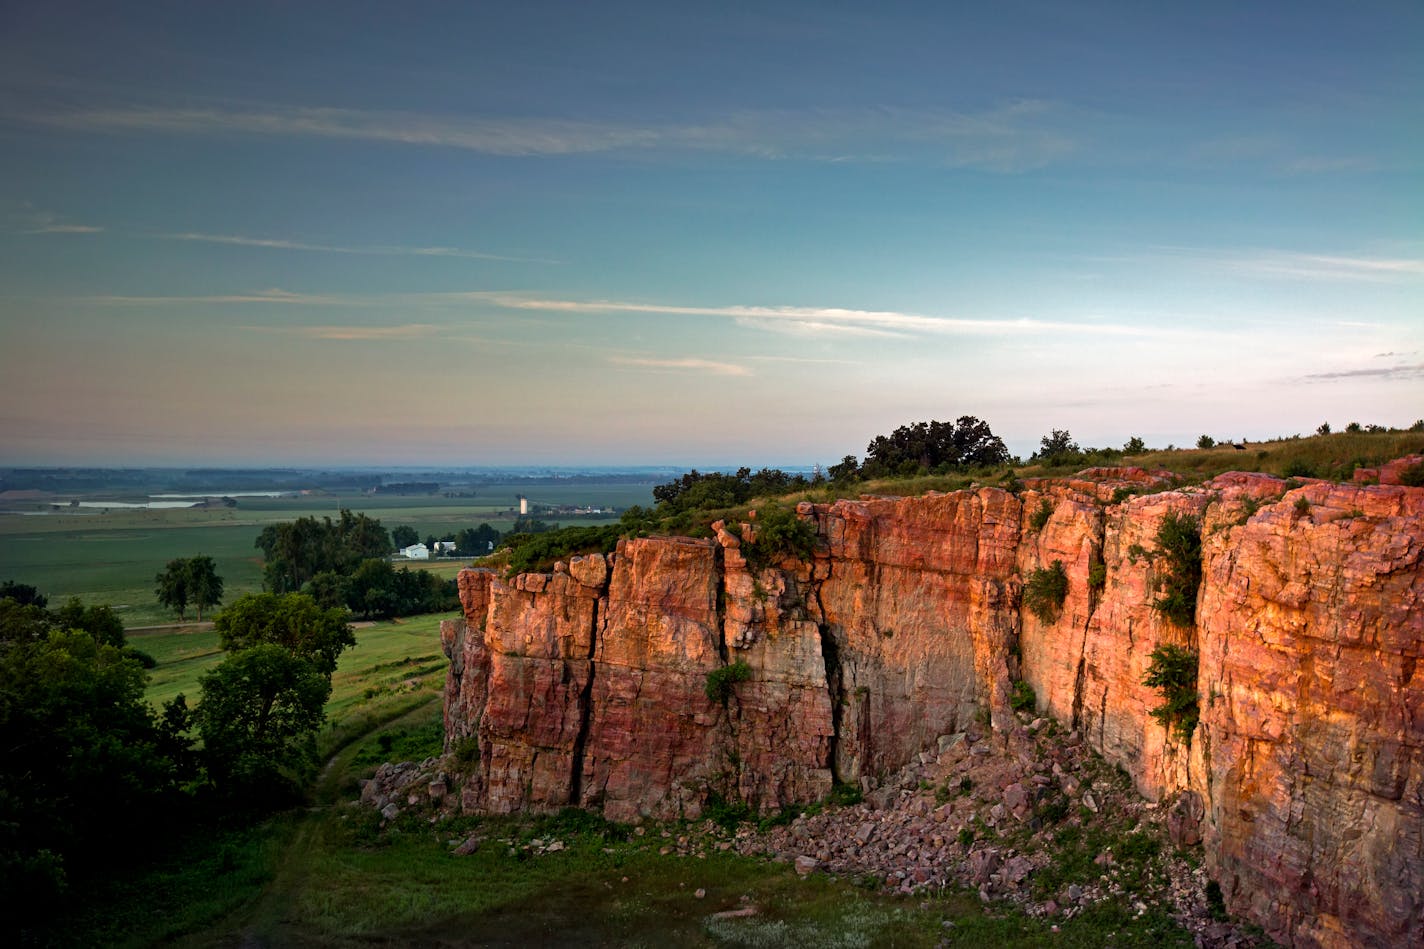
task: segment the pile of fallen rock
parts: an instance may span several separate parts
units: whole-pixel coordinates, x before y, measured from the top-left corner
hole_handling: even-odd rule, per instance
[[[1164,908],[1205,947],[1246,947],[1254,944],[1251,938],[1213,913],[1207,897],[1208,877],[1199,862],[1201,801],[1189,794],[1166,806],[1146,801],[1135,793],[1127,777],[1094,755],[1076,732],[1064,735],[1055,723],[1022,715],[1015,729],[996,733],[977,725],[939,739],[937,745],[850,806],[826,807],[771,826],[744,823],[733,832],[709,820],[634,827],[633,834],[657,846],[659,854],[698,858],[730,850],[791,865],[802,875],[818,872],[872,884],[909,896],[968,886],[987,904],[1004,901],[1046,921],[1064,920],[1108,900],[1141,915],[1154,905]],[[443,758],[383,765],[362,787],[361,801],[391,822],[407,809],[437,817],[453,813],[459,800]],[[1049,888],[1039,882],[1060,854],[1060,836],[1073,831],[1099,830],[1094,839],[1111,841],[1093,856],[1091,873]],[[1126,875],[1112,841],[1120,843],[1131,833],[1148,835],[1159,844],[1147,864]],[[563,850],[563,842],[552,839],[502,844],[522,848],[535,856]],[[454,853],[472,853],[484,840],[479,836],[450,841]]]

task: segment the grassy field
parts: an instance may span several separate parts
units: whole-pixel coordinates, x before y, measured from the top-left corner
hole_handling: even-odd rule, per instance
[[[75,595],[85,602],[112,604],[129,627],[171,623],[176,618],[156,604],[153,579],[170,559],[205,554],[213,557],[225,582],[225,600],[261,589],[261,560],[253,543],[264,526],[305,516],[334,517],[341,506],[376,517],[387,529],[408,524],[422,536],[441,535],[486,522],[504,531],[512,525],[515,485],[493,487],[472,498],[377,496],[370,495],[240,499],[238,508],[194,509],[111,509],[104,513],[63,513],[34,516],[0,515],[0,579],[35,585],[56,605]],[[652,496],[647,485],[554,485],[523,488],[538,503],[590,506],[649,504]],[[544,519],[566,523],[605,523],[616,518],[560,518],[550,515]],[[457,570],[459,565],[431,563],[426,569]]]
[[[357,645],[343,652],[333,678],[333,691],[327,715],[335,723],[358,712],[377,694],[414,690],[435,674],[443,676],[446,661],[440,649],[439,623],[442,616],[432,615],[374,623],[356,628]],[[146,697],[157,707],[181,692],[196,702],[199,676],[222,660],[217,633],[210,628],[185,628],[130,632],[128,637],[130,644],[154,657],[159,664],[151,673]]]

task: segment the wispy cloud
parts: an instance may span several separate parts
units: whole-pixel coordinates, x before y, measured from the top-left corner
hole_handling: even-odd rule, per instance
[[[1424,276],[1424,259],[1408,257],[1356,254],[1328,254],[1269,249],[1223,249],[1165,245],[1152,248],[1146,252],[1114,256],[1093,256],[1086,259],[1098,262],[1119,263],[1177,261],[1209,269],[1266,278],[1306,279],[1310,280],[1390,282]]]
[[[1308,374],[1299,378],[1307,382],[1362,378],[1391,379],[1407,379],[1424,378],[1424,362],[1390,367],[1353,369]]]
[[[1324,255],[1296,253],[1269,253],[1253,257],[1249,256],[1225,262],[1229,267],[1243,272],[1262,275],[1323,280],[1348,280],[1379,281],[1424,275],[1424,259]]]
[[[939,316],[888,310],[869,310],[829,307],[738,305],[705,306],[600,300],[588,301],[534,297],[508,291],[477,291],[363,295],[297,293],[274,288],[255,292],[201,296],[99,296],[80,298],[78,302],[117,306],[220,305],[335,306],[390,306],[449,309],[473,305],[517,311],[585,315],[623,314],[727,319],[747,328],[815,337],[905,337],[929,334],[992,337],[1076,336],[1081,337],[1184,338],[1201,332],[1167,327],[1108,322],[1054,321],[1026,318],[997,320]]]
[[[975,112],[894,108],[740,112],[695,123],[640,124],[541,117],[479,117],[329,108],[239,107],[132,107],[27,113],[17,118],[80,131],[135,132],[192,135],[242,135],[319,138],[461,149],[498,156],[545,156],[654,150],[720,152],[767,159],[793,158],[822,161],[878,161],[916,159],[958,167],[976,167],[999,172],[1016,172],[1041,167],[1076,150],[1075,140],[1048,120],[1053,109],[1043,102],[1023,101]]]
[[[32,234],[91,234],[103,232],[104,228],[99,226],[72,224],[50,224],[28,229],[23,233]]]
[[[550,260],[502,255],[451,247],[374,245],[370,246],[353,246],[324,244],[295,240],[187,232],[156,235],[161,239],[269,249],[303,251],[353,255],[442,257],[513,262],[556,263]]]
[[[648,370],[672,372],[684,371],[701,372],[730,376],[749,376],[753,374],[750,368],[736,364],[693,357],[671,358],[638,357],[630,356],[615,356],[609,358],[612,363]]]
[[[441,326],[413,323],[390,326],[325,325],[311,326],[246,326],[241,328],[251,331],[276,333],[309,339],[341,341],[394,341],[429,337],[441,333]]]
[[[32,235],[55,234],[92,234],[104,232],[103,227],[93,225],[65,222],[58,214],[38,208],[28,202],[21,202],[5,212],[4,216],[19,233]]]
[[[143,296],[105,295],[80,298],[82,302],[100,305],[129,306],[212,305],[245,305],[252,304],[298,306],[339,306],[382,305],[383,301],[378,298],[322,294],[296,293],[275,288],[247,293],[182,296]]]
[[[1032,319],[992,320],[925,315],[906,312],[817,307],[732,305],[728,306],[702,306],[655,304],[613,301],[584,301],[531,298],[502,293],[471,294],[486,302],[505,308],[570,313],[616,313],[720,317],[758,328],[772,328],[808,333],[851,333],[880,335],[939,334],[1002,336],[1057,334],[1096,336],[1162,336],[1181,335],[1179,331],[1150,327],[1110,323],[1064,322]]]

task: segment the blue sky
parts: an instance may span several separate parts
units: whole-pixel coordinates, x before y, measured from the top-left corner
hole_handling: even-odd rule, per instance
[[[906,421],[976,414],[1024,456],[1050,428],[1068,428],[1083,444],[1118,445],[1135,433],[1152,445],[1309,432],[1322,421],[1407,425],[1424,414],[1424,12],[1419,3],[569,4],[83,4],[51,2],[0,6],[0,460],[33,463],[831,463]]]

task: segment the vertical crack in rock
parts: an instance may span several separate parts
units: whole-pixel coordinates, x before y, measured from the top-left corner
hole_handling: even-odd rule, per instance
[[[843,690],[838,650],[835,640],[826,624],[820,624],[819,628],[823,663],[828,696],[830,701],[832,732],[829,738],[827,759],[833,782],[840,783],[842,779],[837,766],[837,755],[842,724],[843,708],[842,700]]]
[[[1083,625],[1085,633],[1078,645],[1078,653],[1074,676],[1073,698],[1071,708],[1071,727],[1075,730],[1083,725],[1083,705],[1086,682],[1086,656],[1092,621],[1106,591],[1106,544],[1107,512],[1103,511],[1096,521],[1095,535],[1092,540],[1092,550],[1096,552],[1090,555],[1089,563],[1090,577],[1093,563],[1102,564],[1104,572],[1104,586],[1102,591],[1095,590],[1089,582],[1087,613]]]
[[[1086,673],[1086,656],[1080,653],[1076,667],[1074,691],[1074,696],[1071,711],[1071,727],[1075,730],[1081,727]]]
[[[599,601],[596,597],[593,601],[590,628],[587,674],[579,704],[580,720],[572,752],[569,804],[577,807],[581,802],[586,742],[589,734],[593,712],[593,690],[597,667],[595,659],[598,645]]]
[[[725,551],[720,544],[713,548],[714,561],[715,587],[716,591],[714,608],[717,633],[716,644],[722,664],[729,664],[729,655],[726,639],[726,619],[728,592],[725,564]]]

